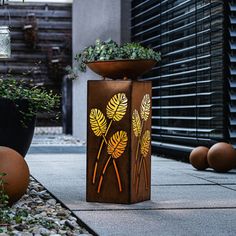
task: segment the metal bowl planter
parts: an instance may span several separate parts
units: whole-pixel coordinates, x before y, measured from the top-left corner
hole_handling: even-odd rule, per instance
[[[27,100],[20,100],[14,101],[7,99],[1,98],[0,101],[0,146],[5,146],[13,149],[19,153],[24,157],[28,150],[31,143],[34,131],[35,125],[35,117],[29,117],[25,119],[28,109],[28,104]]]
[[[154,60],[149,60],[143,59],[135,60],[130,59],[124,60],[126,59],[122,60],[118,60],[100,61],[89,62],[85,64],[91,69],[91,70],[104,78],[108,78],[116,80],[117,79],[129,79],[134,80],[138,77],[152,69],[156,63],[156,61]]]

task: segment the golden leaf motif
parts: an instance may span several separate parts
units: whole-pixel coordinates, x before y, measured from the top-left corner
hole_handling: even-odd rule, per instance
[[[150,113],[151,102],[149,94],[148,94],[144,95],[144,96],[141,103],[141,118],[146,121],[147,121]]]
[[[134,135],[137,137],[140,135],[141,135],[141,121],[138,111],[135,109],[132,115],[132,123]]]
[[[108,143],[107,151],[109,155],[116,159],[120,157],[123,153],[124,152],[127,145],[128,139],[127,133],[124,131],[117,131],[110,139]]]
[[[142,138],[141,143],[141,154],[145,157],[147,156],[149,151],[151,138],[150,131],[148,130],[146,130]]]
[[[106,109],[107,115],[108,118],[113,120],[114,121],[119,121],[122,119],[126,112],[128,104],[128,100],[125,94],[126,93],[117,93],[119,94],[114,95],[109,102]]]
[[[107,128],[107,124],[106,119],[104,115],[100,110],[95,108],[96,109],[91,109],[90,116],[90,122],[91,128],[96,136],[103,136],[101,135],[105,134]]]

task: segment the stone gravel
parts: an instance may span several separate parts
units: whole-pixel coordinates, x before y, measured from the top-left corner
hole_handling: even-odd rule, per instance
[[[74,137],[70,135],[58,134],[35,134],[32,141],[32,146],[43,146],[47,145],[52,146],[50,145],[57,146],[57,145],[59,146],[63,145],[64,146],[84,146],[85,144],[85,143],[78,140]]]
[[[45,236],[49,235],[53,236],[64,235],[70,236],[85,235],[90,235],[87,230],[80,226],[78,222],[76,217],[67,209],[62,206],[57,200],[52,197],[49,193],[42,185],[32,178],[30,178],[30,183],[26,194],[16,203],[9,209],[8,215],[11,219],[9,224],[0,224],[0,236],[10,235],[19,236],[38,236],[42,235]]]

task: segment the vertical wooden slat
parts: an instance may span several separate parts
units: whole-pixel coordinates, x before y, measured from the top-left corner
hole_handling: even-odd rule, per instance
[[[72,26],[72,4],[66,4],[40,3],[34,4],[24,3],[13,3],[4,6],[0,6],[0,25],[10,25],[12,54],[11,58],[7,60],[0,60],[0,76],[4,77],[7,72],[11,72],[12,76],[17,79],[33,79],[34,84],[42,85],[47,88],[59,92],[61,91],[60,84],[56,84],[49,78],[48,67],[48,53],[52,47],[59,47],[63,53],[65,65],[71,65],[72,59],[71,50],[68,50],[65,46],[66,39],[71,38]],[[30,48],[24,40],[23,27],[25,21],[25,17],[30,13],[34,13],[37,20],[37,25],[38,29],[37,36],[38,39],[35,48]],[[48,118],[44,115],[40,114],[43,120]],[[71,47],[71,43],[68,41],[69,47]],[[62,77],[57,79],[62,81]],[[47,125],[50,124],[50,120]]]

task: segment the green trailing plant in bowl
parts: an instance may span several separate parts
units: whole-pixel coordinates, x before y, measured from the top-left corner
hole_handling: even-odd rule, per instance
[[[35,116],[36,116],[37,112],[40,111],[50,112],[53,108],[57,108],[59,105],[60,101],[60,97],[52,92],[53,91],[47,91],[42,88],[40,88],[36,86],[31,86],[26,82],[22,80],[16,80],[7,78],[5,79],[0,79],[0,99],[7,99],[15,103],[16,107],[18,107],[18,101],[22,100],[26,100],[28,105],[28,107],[27,112],[19,110],[19,112],[23,114],[23,119],[22,123],[25,124],[27,123],[27,120],[29,120]]]
[[[134,60],[143,59],[160,61],[161,57],[160,53],[153,50],[154,49],[144,47],[142,46],[138,43],[127,43],[119,46],[116,42],[110,39],[106,41],[102,41],[98,38],[95,42],[95,44],[87,47],[81,52],[77,54],[75,58],[78,63],[78,68],[81,72],[85,72],[86,70],[86,63],[91,62],[98,61],[121,60],[127,59]]]

